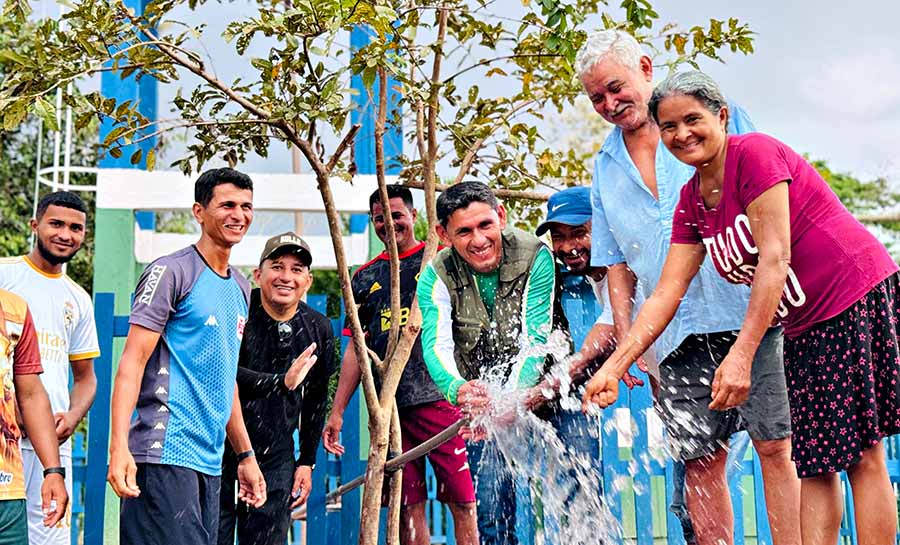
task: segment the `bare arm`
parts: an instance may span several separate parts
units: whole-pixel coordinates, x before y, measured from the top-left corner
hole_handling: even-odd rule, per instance
[[[136,484],[136,465],[128,447],[128,436],[131,418],[135,408],[146,363],[155,348],[160,337],[159,333],[138,325],[131,324],[114,382],[111,405],[110,461],[108,479],[115,493],[121,497],[137,497],[140,491]]]
[[[331,412],[322,433],[324,447],[333,454],[340,455],[344,454],[344,448],[339,441],[339,435],[342,428],[344,412],[360,381],[361,373],[355,351],[352,346],[348,346],[344,353],[336,392],[334,398]]]
[[[616,346],[616,331],[614,326],[597,322],[591,329],[585,339],[582,346],[571,362],[569,369],[569,375],[574,383],[583,382],[590,372],[592,368],[607,358],[614,350]]]
[[[614,403],[618,393],[618,382],[636,358],[645,352],[659,336],[672,319],[693,278],[699,270],[705,255],[705,248],[700,244],[672,244],[665,262],[660,280],[652,296],[644,303],[638,316],[632,327],[620,342],[615,352],[606,361],[601,368],[588,383],[584,399],[585,410],[589,403],[596,403],[603,408]]]
[[[256,508],[262,507],[266,500],[266,485],[255,456],[249,456],[238,463],[237,475],[239,484],[238,498]],[[231,413],[226,426],[226,435],[234,451],[239,454],[253,449],[244,422],[237,384],[235,382]]]
[[[36,453],[43,467],[48,468],[60,467],[59,449],[54,428],[54,421],[48,396],[37,374],[15,374],[14,379],[17,402],[24,424],[29,431],[29,437]],[[41,487],[41,503],[45,514],[44,525],[48,527],[55,526],[66,512],[69,499],[66,490],[63,476],[58,474],[50,474],[45,477]],[[55,508],[50,512],[51,500],[56,502]]]
[[[87,359],[70,361],[73,374],[73,387],[70,394],[70,403],[68,411],[64,413],[55,414],[57,439],[61,443],[65,441],[73,434],[78,424],[85,416],[93,403],[96,393],[97,382],[92,358]]]
[[[23,375],[15,374],[14,381],[17,401],[25,427],[29,432],[29,438],[39,459],[44,467],[60,467],[58,444],[54,431],[53,417],[48,396],[37,374],[27,374]]]
[[[748,398],[750,387],[750,375],[753,359],[762,338],[770,326],[779,304],[788,273],[791,254],[788,184],[784,181],[768,189],[747,206],[747,210],[751,231],[759,252],[759,259],[753,278],[749,303],[746,315],[737,339],[717,371],[712,386],[713,400],[709,408],[722,410],[742,404]]]
[[[613,311],[613,316],[615,327],[615,334],[617,339],[623,339],[631,328],[633,311],[634,298],[636,291],[636,277],[629,267],[624,263],[609,266],[607,277],[610,300]]]

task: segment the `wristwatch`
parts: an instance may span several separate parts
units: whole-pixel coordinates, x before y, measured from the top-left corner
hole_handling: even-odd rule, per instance
[[[65,480],[66,472],[65,467],[51,467],[43,469],[43,476],[46,477],[51,474],[60,474]]]
[[[244,451],[236,455],[236,459],[239,463],[245,459],[250,457],[255,456],[254,450],[250,449],[245,451]]]

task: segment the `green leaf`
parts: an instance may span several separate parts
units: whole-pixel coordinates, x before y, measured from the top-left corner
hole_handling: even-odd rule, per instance
[[[47,130],[52,131],[59,131],[59,126],[57,118],[57,111],[55,105],[43,97],[38,97],[35,102],[33,108],[36,115],[42,120],[45,125]]]
[[[132,154],[130,158],[130,163],[133,165],[137,165],[140,163],[142,155],[142,151],[143,150],[139,149],[132,153]]]

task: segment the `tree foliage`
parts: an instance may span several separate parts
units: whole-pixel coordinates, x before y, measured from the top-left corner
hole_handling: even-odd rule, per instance
[[[285,140],[282,127],[304,136],[321,161],[330,135],[342,135],[353,105],[350,75],[357,75],[371,89],[379,69],[385,69],[401,96],[400,105],[408,117],[419,115],[415,108],[437,88],[440,114],[437,119],[438,158],[460,169],[458,179],[470,175],[510,189],[530,189],[541,179],[577,183],[588,177],[583,160],[544,141],[538,129],[539,119],[556,114],[581,92],[571,65],[586,33],[582,26],[587,15],[600,12],[603,26],[628,29],[659,54],[660,64],[672,66],[705,58],[720,60],[720,49],[752,53],[752,32],[735,19],[682,29],[673,24],[660,24],[659,16],[647,0],[625,0],[612,8],[601,0],[525,0],[517,13],[499,13],[491,0],[399,1],[327,0],[261,2],[247,16],[234,20],[220,38],[231,43],[239,55],[255,42],[267,44],[267,55],[246,60],[256,70],[254,79],[224,82],[215,78],[179,91],[174,101],[175,119],[147,120],[132,102],[103,97],[97,91],[83,96],[65,93],[65,101],[75,109],[79,128],[98,117],[116,123],[103,144],[109,154],[120,155],[124,147],[163,132],[190,127],[193,137],[186,154],[172,165],[189,173],[216,155],[240,162],[250,151],[265,157],[272,140]],[[186,72],[201,73],[208,70],[200,45],[205,27],[172,20],[173,9],[187,3],[191,9],[202,9],[200,1],[154,0],[138,15],[117,0],[76,0],[64,16],[65,32],[59,20],[40,19],[28,36],[3,48],[1,56],[16,67],[0,87],[0,116],[5,129],[13,129],[31,112],[52,126],[56,119],[53,92],[67,83],[104,70],[118,70],[122,77],[154,77],[162,84],[177,84]],[[422,150],[411,144],[401,160],[404,179],[421,180]],[[346,33],[358,24],[371,29],[371,44],[357,51],[346,51]],[[445,66],[453,70],[430,83],[429,65],[439,46]],[[440,11],[449,13],[442,45],[435,36]],[[7,0],[7,13],[22,15],[28,3]],[[354,171],[349,161],[334,173],[347,177]],[[400,126],[400,117],[388,121]]]
[[[25,254],[30,251],[31,230],[29,223],[34,211],[34,189],[36,176],[38,139],[41,138],[45,167],[53,147],[52,135],[40,129],[37,118],[31,118],[11,130],[0,130],[0,179],[3,183],[3,190],[0,194],[0,256],[12,256]],[[68,265],[67,274],[88,291],[92,289],[93,271],[93,193],[80,193],[88,206],[88,228],[83,248]],[[32,27],[28,22],[17,23],[8,18],[0,17],[0,51],[19,47]],[[72,158],[73,164],[93,164],[95,158],[94,149],[90,144],[96,141],[96,123],[75,134]],[[0,77],[5,77],[18,64],[7,55],[0,55]],[[71,183],[76,185],[91,182],[85,174],[76,174],[71,176]],[[48,186],[41,185],[38,198],[51,191]]]
[[[575,183],[588,177],[583,159],[546,143],[537,124],[546,116],[556,115],[582,91],[573,71],[574,55],[586,37],[585,17],[600,12],[602,26],[627,29],[657,52],[661,64],[672,67],[706,58],[720,60],[720,49],[752,53],[752,34],[747,26],[733,19],[685,29],[661,22],[648,0],[624,0],[615,8],[600,0],[523,0],[514,12],[495,0],[259,0],[246,16],[236,18],[221,37],[204,36],[204,26],[174,20],[175,8],[194,10],[199,20],[202,0],[153,0],[138,14],[118,0],[72,0],[63,21],[40,19],[32,32],[0,52],[14,67],[0,85],[0,121],[7,131],[16,128],[32,113],[51,125],[56,117],[52,94],[62,88],[64,102],[73,108],[78,128],[100,119],[112,126],[102,144],[106,152],[117,157],[128,151],[134,164],[143,156],[132,146],[172,130],[192,130],[186,154],[172,165],[190,173],[217,155],[234,164],[252,152],[265,157],[273,141],[296,146],[313,172],[327,213],[354,352],[360,361],[362,388],[369,414],[370,448],[362,514],[361,543],[376,543],[387,444],[400,449],[394,393],[422,320],[414,303],[404,327],[400,328],[398,265],[392,220],[386,215],[392,270],[392,319],[387,355],[382,361],[366,349],[353,298],[343,248],[341,221],[329,184],[332,177],[350,179],[356,170],[350,151],[361,125],[347,123],[355,107],[354,77],[364,83],[366,99],[378,111],[374,136],[376,175],[386,204],[384,134],[387,126],[405,130],[405,153],[398,158],[401,179],[423,184],[429,230],[424,260],[430,259],[436,248],[434,195],[438,162],[455,168],[454,183],[471,176],[507,190],[528,190],[539,182]],[[155,78],[163,85],[178,85],[186,74],[193,75],[190,88],[181,87],[173,103],[174,119],[149,120],[132,101],[69,91],[68,83],[110,69],[124,77]],[[226,81],[213,71],[203,54],[202,39],[227,40],[254,70],[253,78]],[[399,478],[393,477],[388,542],[398,541]],[[348,51],[345,36],[356,27],[368,32],[368,45]],[[27,0],[6,0],[6,13],[25,23]],[[387,119],[388,85],[403,113]],[[520,202],[506,202],[522,220],[537,212]],[[381,392],[374,390],[374,371],[383,376]],[[247,59],[252,46],[265,54]],[[156,154],[145,157],[152,170]]]

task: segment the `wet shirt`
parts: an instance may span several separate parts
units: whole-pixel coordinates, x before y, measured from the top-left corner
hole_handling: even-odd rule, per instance
[[[695,176],[684,186],[673,222],[672,243],[703,244],[718,273],[729,282],[751,285],[758,262],[758,254],[746,208],[770,188],[787,181],[790,219],[791,257],[784,289],[775,319],[785,324],[785,334],[793,336],[844,311],[898,268],[884,247],[843,205],[821,176],[805,159],[783,143],[767,135],[753,133],[729,137],[721,199],[715,208],[707,208],[701,195],[699,176]]]
[[[683,185],[694,175],[694,168],[677,160],[659,140],[655,158],[658,199],[654,197],[644,182],[626,147],[621,129],[615,127],[607,137],[595,160],[592,188],[592,236],[591,265],[609,266],[625,262],[638,278],[636,301],[646,300],[656,288],[669,248],[672,228],[672,219]],[[707,259],[693,280],[674,318],[654,344],[655,356],[659,362],[675,350],[688,335],[734,330],[740,327],[749,299],[747,287],[731,285],[719,277],[712,263]],[[738,105],[730,104],[729,132],[744,133],[755,130],[746,113]]]
[[[41,353],[41,360],[44,370],[41,380],[50,400],[52,413],[68,411],[70,404],[69,386],[71,362],[96,358],[100,355],[91,296],[64,273],[50,274],[40,270],[25,256],[0,259],[0,288],[8,290],[24,298],[31,309]],[[59,446],[61,455],[71,455],[71,438]],[[23,438],[20,444],[23,449],[33,449],[29,439]]]
[[[358,308],[358,313],[366,338],[366,345],[383,359],[387,351],[391,318],[390,289],[390,261],[387,253],[383,252],[371,261],[359,267],[353,276],[351,285]],[[406,407],[443,400],[442,395],[429,374],[424,362],[420,335],[415,342],[397,389],[396,400],[398,407]],[[401,325],[405,325],[416,288],[426,243],[422,242],[400,256],[400,273]],[[345,327],[344,336],[350,336],[349,328]]]
[[[7,291],[0,289],[0,430],[3,434],[0,438],[0,501],[25,499],[26,494],[22,456],[18,442],[22,433],[16,419],[17,402],[14,380],[15,375],[40,374],[42,370],[38,341],[32,318],[27,305],[22,298]]]
[[[283,459],[294,455],[293,431],[299,430],[299,455],[296,461],[297,465],[313,466],[325,418],[329,379],[335,368],[335,344],[331,321],[301,301],[296,312],[289,321],[280,322],[270,317],[262,306],[259,289],[254,289],[251,294],[249,317],[240,350],[237,378],[243,416],[251,443],[259,460]],[[287,389],[284,382],[285,374],[295,359],[313,342],[317,345],[315,352],[317,359],[303,383],[293,391]]]
[[[154,261],[145,269],[136,288],[129,323],[160,333],[160,338],[145,367],[137,403],[137,418],[130,430],[129,447],[136,461],[186,467],[209,475],[220,476],[225,437],[225,427],[231,412],[240,346],[248,314],[249,283],[234,267],[230,267],[228,276],[220,276],[205,262],[196,247],[191,246]]]

